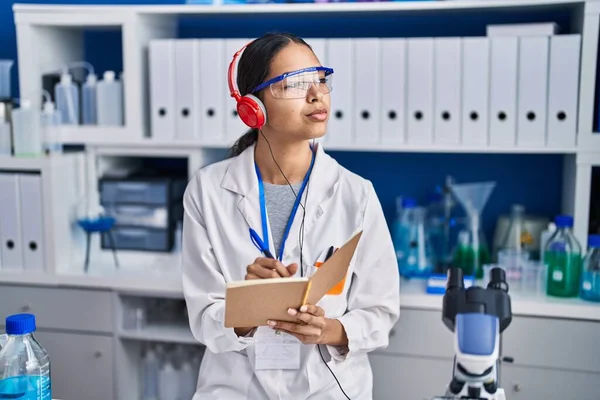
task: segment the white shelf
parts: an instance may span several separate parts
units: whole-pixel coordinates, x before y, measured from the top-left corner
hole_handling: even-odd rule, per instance
[[[120,329],[118,335],[121,338],[126,339],[144,341],[175,343],[180,344],[200,344],[193,336],[188,325],[187,324],[175,325],[168,325],[148,325],[143,328],[138,330],[134,329]]]
[[[47,14],[51,13],[76,15],[100,13],[108,15],[112,15],[121,13],[162,15],[225,14],[242,14],[319,13],[370,12],[384,12],[397,11],[401,12],[424,11],[437,11],[479,9],[484,10],[494,8],[513,9],[518,12],[520,8],[533,7],[538,7],[542,8],[583,4],[585,0],[459,0],[455,1],[419,1],[356,3],[312,3],[290,4],[206,5],[183,4],[175,5],[85,5],[81,6],[59,5],[38,5],[14,4],[13,10],[25,18],[28,14]],[[29,18],[27,22],[32,22]],[[16,22],[20,22],[17,18]]]
[[[0,170],[11,171],[29,171],[34,172],[41,171],[47,168],[59,165],[69,161],[71,156],[69,153],[49,156],[42,155],[35,157],[26,157],[4,156],[0,156]]]

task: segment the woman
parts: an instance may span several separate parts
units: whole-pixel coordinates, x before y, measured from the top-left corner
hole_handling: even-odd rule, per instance
[[[190,182],[184,198],[183,267],[183,286],[192,333],[207,349],[201,368],[195,400],[204,399],[368,399],[372,398],[372,375],[367,353],[387,345],[389,332],[399,317],[399,280],[395,253],[381,207],[371,183],[341,167],[314,140],[325,135],[330,106],[331,70],[323,67],[311,49],[303,40],[288,34],[268,34],[252,42],[244,50],[236,67],[240,95],[252,94],[262,103],[266,116],[266,123],[249,122],[261,126],[244,134],[232,148],[232,157],[201,169]],[[270,321],[268,326],[229,329],[224,327],[225,291],[227,283],[242,280],[310,275],[333,247],[340,247],[358,230],[364,231],[352,260],[342,292],[328,294],[318,303],[287,312],[305,323],[301,324]],[[269,251],[261,253],[250,238],[250,228],[259,233]],[[281,359],[276,363],[263,357],[266,351],[275,351]]]

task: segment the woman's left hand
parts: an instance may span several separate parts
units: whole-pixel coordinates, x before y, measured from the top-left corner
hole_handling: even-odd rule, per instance
[[[321,344],[334,345],[343,344],[346,335],[342,326],[338,320],[325,318],[325,311],[321,307],[314,305],[305,305],[300,308],[300,311],[293,309],[288,310],[289,315],[297,318],[300,323],[280,321],[269,321],[268,324],[271,328],[289,333],[297,338],[304,344]]]

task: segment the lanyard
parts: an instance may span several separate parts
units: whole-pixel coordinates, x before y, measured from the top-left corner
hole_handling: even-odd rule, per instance
[[[280,261],[282,260],[285,244],[291,228],[294,218],[299,206],[302,195],[305,189],[313,167],[315,159],[315,152],[313,151],[311,163],[294,203],[286,228],[283,235],[279,252],[277,259]],[[258,180],[259,190],[259,197],[261,216],[263,240],[264,246],[266,250],[270,250],[268,228],[266,206],[264,191],[264,186],[260,172],[258,167],[255,162],[255,168]]]

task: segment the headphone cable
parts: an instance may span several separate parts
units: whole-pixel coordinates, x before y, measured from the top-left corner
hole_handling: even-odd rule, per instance
[[[303,278],[303,253],[304,233],[306,209],[305,207],[308,197],[308,192],[310,184],[310,175],[307,182],[305,200],[304,199],[305,205],[300,202],[299,203],[303,210],[303,214],[299,234],[300,261],[301,275]],[[272,158],[277,167],[286,181],[297,200],[298,195],[277,162],[275,158],[270,143],[264,134],[261,129],[260,132],[267,144]],[[346,399],[351,400],[349,396],[347,395],[337,377],[325,360],[321,350],[320,345],[316,345],[322,360],[336,382],[339,388],[346,398]],[[314,146],[314,139],[313,141],[313,148]]]

